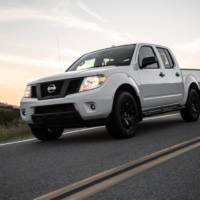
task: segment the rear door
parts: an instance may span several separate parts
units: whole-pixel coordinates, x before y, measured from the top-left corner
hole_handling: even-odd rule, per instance
[[[165,83],[166,98],[166,102],[169,104],[180,104],[183,98],[183,94],[184,90],[182,75],[180,69],[176,64],[171,53],[170,52],[167,48],[160,47],[156,47],[157,50],[161,60],[161,65],[163,65],[164,69],[165,77],[166,85]]]

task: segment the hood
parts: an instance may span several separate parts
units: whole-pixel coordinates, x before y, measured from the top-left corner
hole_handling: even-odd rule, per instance
[[[75,78],[82,77],[92,76],[99,75],[103,74],[108,76],[111,70],[118,67],[114,67],[110,66],[108,67],[102,67],[90,69],[88,69],[80,71],[70,71],[55,75],[42,78],[39,79],[31,82],[29,82],[29,84],[33,84],[45,82],[49,82],[59,80]]]

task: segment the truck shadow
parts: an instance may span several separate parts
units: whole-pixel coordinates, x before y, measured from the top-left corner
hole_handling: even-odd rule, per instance
[[[110,137],[105,127],[99,127],[99,128],[91,130],[82,131],[74,133],[67,134],[62,136],[59,140],[51,142],[37,142],[37,144],[43,144],[41,145],[48,144],[52,144],[54,145],[67,143],[66,144],[90,143],[95,143],[116,142],[124,141],[127,139],[123,140],[116,140]],[[173,131],[177,134],[178,133],[180,127],[182,129],[184,125],[185,124],[185,126],[188,126],[188,123],[185,123],[180,119],[163,119],[161,120],[157,119],[155,120],[145,121],[139,124],[138,128],[136,132],[136,136],[131,139],[133,140],[137,140],[137,137],[143,137],[143,135],[156,134],[161,134],[159,135],[165,134],[165,135]]]
[[[179,130],[176,128],[178,128],[184,125],[185,124],[182,119],[160,119],[162,120],[157,119],[156,120],[146,121],[143,122],[139,124],[136,134],[137,135],[145,134],[149,134],[154,132],[158,130],[161,135],[162,133],[161,131],[169,129],[174,130],[172,129]]]

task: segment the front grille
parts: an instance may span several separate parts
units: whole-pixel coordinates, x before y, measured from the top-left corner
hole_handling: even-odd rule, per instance
[[[71,94],[76,93],[79,91],[80,86],[82,82],[82,79],[75,79],[70,81],[68,87],[66,95],[67,93],[67,95]]]
[[[36,87],[37,86],[32,86],[31,89],[31,94],[32,98],[37,98]]]
[[[63,80],[61,81],[50,82],[42,83],[40,86],[41,92],[41,96],[42,98],[54,96],[58,95],[62,92],[61,91],[64,81]],[[48,91],[48,88],[52,86],[55,86],[56,90],[55,88],[55,91],[51,92]]]
[[[37,98],[40,100],[50,99],[57,98],[62,98],[70,94],[76,93],[78,92],[83,79],[84,78],[75,78],[73,79],[62,80],[56,81],[46,82],[34,85],[33,87],[32,85],[32,96],[33,98]]]
[[[59,104],[55,105],[41,106],[35,107],[35,114],[44,114],[59,113],[64,113],[62,112],[69,113],[76,112],[76,110],[73,104],[67,103],[69,104]]]

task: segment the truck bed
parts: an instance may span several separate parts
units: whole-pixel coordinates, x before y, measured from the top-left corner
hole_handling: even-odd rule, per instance
[[[181,69],[183,76],[184,77],[189,76],[187,75],[191,75],[195,77],[199,84],[200,82],[200,69]]]

